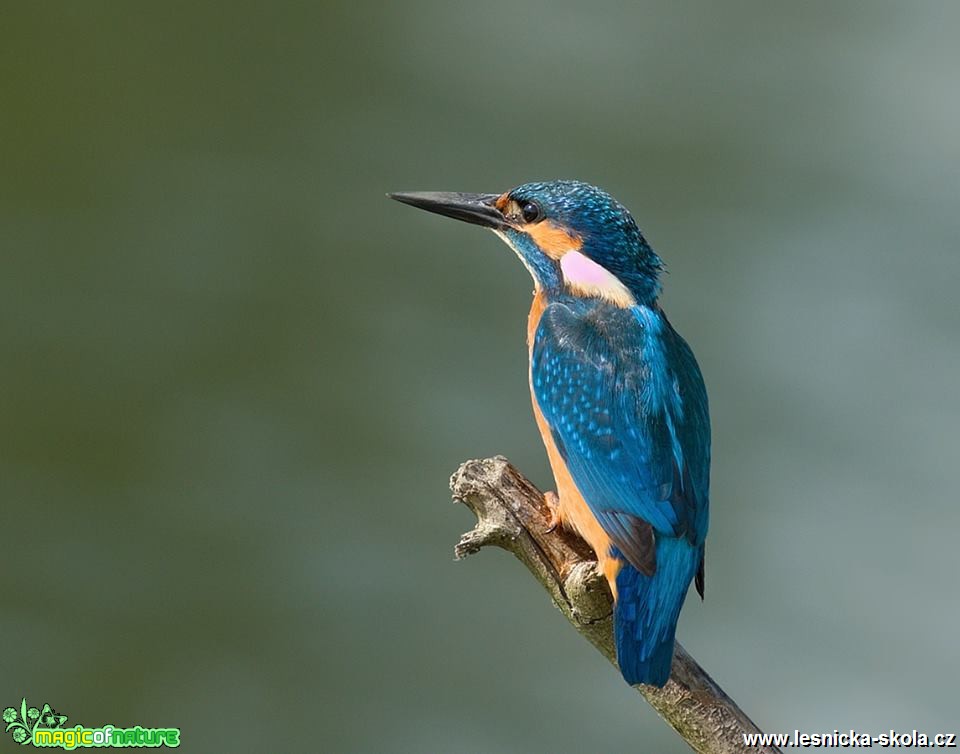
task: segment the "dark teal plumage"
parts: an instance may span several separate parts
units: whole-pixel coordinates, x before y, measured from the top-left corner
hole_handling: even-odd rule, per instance
[[[570,473],[587,505],[612,540],[615,554],[627,562],[618,574],[615,625],[618,662],[627,681],[663,685],[669,676],[676,623],[691,580],[703,593],[703,554],[708,525],[710,426],[706,392],[699,368],[689,347],[670,325],[657,303],[661,262],[626,209],[601,189],[574,180],[525,184],[509,193],[516,200],[537,202],[546,219],[572,231],[583,241],[579,251],[615,275],[631,292],[637,304],[624,310],[599,298],[576,296],[567,291],[557,268],[522,233],[506,233],[535,276],[548,301],[536,331],[531,356],[531,376],[534,395]]]
[[[690,349],[657,307],[638,306],[625,310],[602,301],[562,295],[554,298],[542,315],[533,346],[531,370],[534,393],[558,447],[581,494],[627,564],[620,570],[615,621],[619,664],[627,682],[663,685],[669,675],[676,622],[688,588],[701,564],[708,523],[710,433],[706,394],[700,372]]]
[[[669,679],[676,623],[692,580],[702,596],[704,544],[708,529],[710,423],[702,374],[689,347],[673,329],[657,303],[662,265],[628,211],[607,193],[579,180],[526,183],[503,195],[423,193],[393,195],[397,200],[495,230],[516,252],[533,275],[540,303],[546,303],[531,340],[531,380],[535,400],[553,441],[578,491],[611,542],[611,555],[623,561],[616,578],[615,638],[620,669],[628,682],[662,685]],[[602,281],[599,288],[571,284],[560,260],[571,252],[588,258],[570,257],[586,271],[590,282]],[[598,278],[589,278],[589,269],[603,268]],[[554,232],[553,236],[538,233],[538,229]],[[539,237],[549,248],[539,248]]]

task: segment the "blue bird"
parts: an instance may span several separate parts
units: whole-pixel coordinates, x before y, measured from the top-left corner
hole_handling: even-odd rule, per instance
[[[691,349],[673,328],[658,303],[662,264],[627,210],[603,190],[579,181],[530,182],[500,195],[426,192],[391,194],[392,199],[491,229],[516,252],[534,279],[535,290],[527,328],[533,408],[556,482],[557,494],[547,494],[556,522],[577,531],[594,550],[615,600],[614,625],[618,664],[627,683],[663,686],[669,678],[678,617],[691,582],[704,595],[704,548],[708,525],[710,430],[707,397],[701,373]]]

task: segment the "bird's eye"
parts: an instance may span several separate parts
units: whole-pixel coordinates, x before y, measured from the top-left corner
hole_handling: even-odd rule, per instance
[[[522,204],[520,208],[523,219],[526,223],[534,223],[543,218],[543,213],[542,209],[538,203],[531,201],[527,201]]]

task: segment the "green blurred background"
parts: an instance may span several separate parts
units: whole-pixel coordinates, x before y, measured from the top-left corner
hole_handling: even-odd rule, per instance
[[[960,363],[960,169],[960,6],[952,2],[851,2],[463,3],[422,0],[405,3],[34,3],[5,7],[0,28],[0,210],[2,367],[0,705],[48,702],[75,722],[182,726],[185,751],[686,752],[685,746],[558,615],[538,585],[510,557],[494,552],[454,565],[451,548],[472,517],[449,503],[447,479],[460,460],[504,452],[543,487],[551,479],[528,407],[524,331],[531,281],[507,248],[489,234],[388,202],[386,190],[502,190],[534,178],[576,177],[602,185],[627,204],[669,266],[664,307],[697,352],[711,392],[715,449],[706,603],[688,602],[678,636],[765,730],[957,731],[960,615],[957,484]]]

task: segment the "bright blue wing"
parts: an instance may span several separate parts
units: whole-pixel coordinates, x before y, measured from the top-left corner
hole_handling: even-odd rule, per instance
[[[690,349],[658,309],[622,309],[602,302],[568,297],[550,304],[540,318],[531,355],[531,373],[534,395],[575,483],[592,511],[617,548],[641,572],[652,574],[654,535],[684,537],[695,547],[703,544],[708,522],[710,432],[706,393],[700,372]]]

